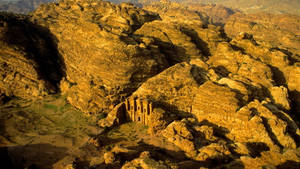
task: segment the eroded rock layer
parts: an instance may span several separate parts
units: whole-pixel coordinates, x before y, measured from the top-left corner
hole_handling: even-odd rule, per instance
[[[131,35],[137,29],[147,22],[159,19],[157,14],[138,9],[131,5],[116,5],[106,2],[92,0],[90,1],[64,1],[42,6],[35,11],[32,17],[33,22],[46,26],[55,35],[58,41],[57,47],[63,58],[66,66],[66,77],[61,86],[61,90],[66,93],[71,104],[85,112],[96,112],[107,111],[120,100],[127,96],[139,86],[143,81],[159,72],[168,65],[164,56],[151,43],[152,38],[135,37]]]
[[[46,95],[57,91],[57,86],[63,75],[63,71],[64,67],[59,55],[54,45],[55,45],[50,32],[42,27],[34,24],[30,22],[27,16],[17,16],[5,13],[1,13],[0,16],[0,80],[0,94],[4,94],[7,96],[15,96],[28,99],[31,99]]]
[[[284,15],[279,15],[262,13],[256,14],[244,14],[238,13],[231,16],[227,22],[225,26],[225,30],[228,35],[232,37],[239,35],[240,32],[246,32],[252,34],[256,40],[262,44],[270,46],[272,48],[278,48],[293,52],[298,55],[294,56],[299,62],[299,52],[300,38],[299,33],[300,27],[299,16],[286,14]]]
[[[254,15],[235,14],[231,16],[225,26],[226,35],[221,27],[210,24],[205,16],[210,14],[202,11],[199,6],[184,8],[166,1],[167,6],[151,5],[144,7],[152,12],[127,4],[115,5],[111,3],[95,0],[63,0],[56,3],[42,5],[28,17],[0,14],[0,79],[0,94],[28,99],[58,91],[58,87],[70,104],[84,112],[90,112],[100,115],[107,114],[106,118],[96,120],[102,134],[92,135],[88,142],[78,150],[80,158],[67,157],[53,165],[65,168],[80,167],[105,168],[232,168],[287,167],[291,168],[299,166],[299,151],[300,131],[296,121],[299,111],[299,68],[297,40],[298,33],[297,18],[292,17],[296,24],[289,28],[269,16],[265,20]],[[271,27],[276,27],[275,33],[280,33],[280,37],[269,34],[259,34],[259,30],[270,32]],[[221,20],[216,13],[216,22],[225,23],[228,18]],[[293,42],[279,44],[283,37]],[[212,14],[215,6],[210,6]],[[248,20],[255,20],[253,24]],[[238,24],[240,29],[235,29]]]

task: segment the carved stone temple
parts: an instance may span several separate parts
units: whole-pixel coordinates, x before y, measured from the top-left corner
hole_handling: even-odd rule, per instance
[[[136,99],[130,98],[125,100],[125,105],[126,117],[128,121],[139,122],[145,125],[148,125],[150,120],[151,119],[149,119],[153,109],[152,104],[152,103],[145,99]]]

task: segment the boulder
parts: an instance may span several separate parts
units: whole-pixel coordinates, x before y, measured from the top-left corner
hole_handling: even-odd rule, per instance
[[[279,107],[284,109],[286,110],[290,110],[290,108],[288,92],[287,88],[286,88],[282,86],[278,87],[272,87],[270,91],[271,93],[272,98],[275,104],[279,106]]]
[[[122,167],[122,169],[130,169],[134,168],[149,169],[167,169],[168,167],[166,165],[155,160],[151,157],[149,152],[147,151],[140,153],[140,157],[137,158],[129,162],[126,162]]]

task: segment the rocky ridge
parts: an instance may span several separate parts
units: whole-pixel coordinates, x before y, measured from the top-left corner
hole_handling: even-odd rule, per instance
[[[5,2],[4,0],[4,2],[0,4],[0,11],[4,11],[17,13],[22,14],[26,14],[33,11],[35,9],[40,5],[44,3],[48,3],[56,1],[54,0],[20,0],[16,1],[12,1],[14,2],[9,1]]]
[[[257,38],[256,32],[243,31],[238,33],[232,28],[231,33],[228,25],[225,25],[225,31],[220,27],[212,25],[194,11],[181,9],[187,13],[175,13],[176,5],[161,12],[157,7],[150,6],[141,9],[129,4],[116,5],[106,2],[91,0],[64,0],[57,3],[42,5],[28,17],[1,14],[0,31],[1,53],[1,71],[3,79],[0,88],[2,95],[20,97],[26,99],[49,94],[59,87],[70,104],[84,112],[98,114],[108,113],[107,117],[97,122],[104,132],[81,148],[91,152],[81,156],[88,164],[78,162],[82,159],[73,160],[72,165],[66,165],[70,160],[58,162],[55,166],[64,168],[84,165],[85,167],[138,168],[177,168],[190,166],[194,168],[204,167],[209,168],[240,168],[279,167],[299,167],[299,144],[300,132],[297,123],[299,100],[299,64],[296,55],[298,49],[286,48],[282,51],[281,46]],[[124,100],[127,98],[149,100],[153,105],[148,128],[148,135],[135,140],[109,140],[109,133],[117,129],[125,121]],[[100,160],[91,154],[104,155]],[[98,159],[97,165],[92,166],[94,158]],[[9,30],[15,30],[20,33],[11,34]],[[146,142],[150,140],[160,140],[160,142]],[[38,33],[27,33],[35,29]],[[123,142],[116,146],[112,143]],[[47,72],[42,68],[47,65]],[[299,30],[296,26],[294,34]],[[123,133],[114,135],[121,137]],[[180,157],[174,157],[178,152]],[[25,81],[30,78],[30,83]]]
[[[293,56],[299,61],[299,48],[298,48],[300,40],[299,33],[299,27],[300,20],[299,16],[293,15],[279,15],[273,14],[260,13],[256,14],[236,14],[231,16],[228,20],[224,28],[228,36],[233,37],[237,36],[241,32],[246,32],[253,35],[255,40],[259,43],[265,44],[263,45],[272,48],[279,48],[284,51],[288,51],[297,56]]]
[[[118,6],[108,2],[100,2],[96,1],[62,1],[58,4],[44,5],[37,9],[31,19],[36,23],[48,28],[56,37],[58,41],[58,50],[61,54],[66,66],[66,78],[61,84],[61,89],[63,93],[67,93],[69,102],[85,112],[94,112],[109,111],[113,105],[127,96],[139,86],[143,81],[159,72],[163,69],[168,66],[166,59],[151,43],[152,39],[145,37],[131,36],[135,31],[145,23],[150,21],[159,19],[159,15],[125,4]]]

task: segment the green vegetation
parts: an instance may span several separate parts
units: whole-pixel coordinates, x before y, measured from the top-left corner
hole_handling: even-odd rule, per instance
[[[108,114],[102,113],[100,114],[99,114],[97,118],[100,120],[100,119],[104,119],[107,115]]]
[[[19,142],[17,139],[20,137],[24,138],[28,135],[34,139],[34,136],[41,135],[48,135],[55,134],[63,136],[69,138],[80,138],[87,135],[94,134],[90,132],[94,132],[97,131],[96,122],[99,118],[105,118],[102,114],[95,118],[92,118],[70,105],[66,100],[66,96],[57,95],[53,95],[55,96],[50,96],[42,100],[39,100],[32,102],[16,98],[14,98],[6,104],[0,107],[0,118],[6,121],[7,123],[14,124],[16,133],[8,133],[9,137],[13,140],[15,139]],[[23,136],[19,136],[21,135],[17,132],[21,132]]]
[[[49,104],[44,104],[44,108],[47,109],[51,109],[55,111],[55,113],[58,109],[59,108],[55,105]]]

